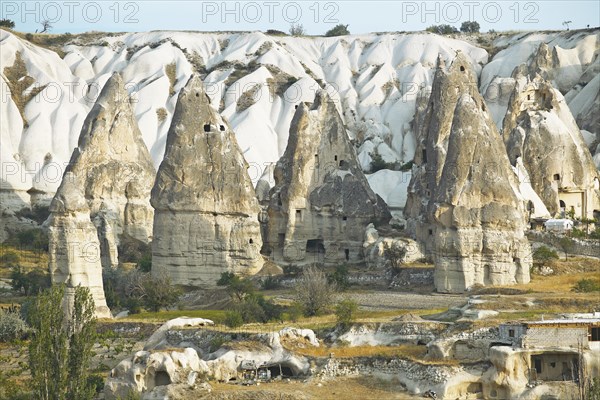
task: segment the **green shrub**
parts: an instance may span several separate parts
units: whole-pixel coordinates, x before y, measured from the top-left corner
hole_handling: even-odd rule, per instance
[[[425,31],[435,33],[441,35],[446,35],[460,32],[456,28],[450,25],[446,24],[443,24],[439,25],[434,25],[427,27]]]
[[[280,288],[281,286],[279,279],[273,276],[270,275],[268,276],[262,280],[261,285],[262,289],[265,290],[275,290]]]
[[[101,375],[97,374],[92,374],[87,377],[87,381],[89,386],[94,387],[96,393],[101,393],[104,389],[105,384],[104,383],[104,379]]]
[[[600,281],[592,279],[580,279],[573,287],[573,291],[581,293],[598,292],[600,291]]]
[[[577,228],[573,228],[571,232],[571,237],[576,238],[586,238],[587,236],[586,232],[585,232],[582,230]]]
[[[152,257],[151,253],[146,253],[148,254],[144,254],[137,264],[138,269],[139,269],[144,272],[149,272],[151,271],[152,261]]]
[[[396,163],[390,163],[386,162],[380,154],[376,147],[375,150],[369,154],[371,157],[370,172],[373,173],[383,169],[395,170],[396,166]]]
[[[228,311],[225,316],[224,324],[229,327],[232,328],[236,328],[242,326],[244,322],[243,318],[240,312],[239,311],[231,310],[233,311]]]
[[[0,309],[0,342],[11,342],[18,339],[22,339],[29,333],[30,329],[25,321],[21,317],[18,312],[7,311]]]
[[[349,270],[347,264],[343,264],[336,266],[334,273],[328,276],[329,282],[335,284],[339,290],[346,290],[350,286],[349,277]]]
[[[553,259],[559,259],[557,252],[545,246],[541,246],[533,252],[533,259],[534,263],[540,265],[544,265],[548,262]]]
[[[330,37],[348,35],[351,33],[348,29],[348,25],[339,24],[334,27],[326,32],[325,35],[326,37]]]
[[[290,306],[287,307],[286,312],[286,319],[293,322],[297,322],[304,314],[304,310],[302,305],[301,304],[297,302],[293,302]]]
[[[347,299],[341,301],[336,305],[335,312],[337,323],[341,326],[345,328],[349,327],[354,320],[358,307],[357,303],[352,300]]]

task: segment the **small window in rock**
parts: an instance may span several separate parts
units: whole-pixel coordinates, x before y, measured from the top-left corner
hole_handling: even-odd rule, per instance
[[[298,107],[298,105],[295,105],[295,109],[299,108]]]
[[[343,221],[347,221],[347,216],[343,216],[342,220],[343,218]]]
[[[200,96],[198,92],[196,92],[196,97],[199,97]]]
[[[346,262],[347,261],[349,260],[349,249],[346,249],[344,250]]]
[[[528,93],[527,98],[528,101],[531,100],[530,96]]]
[[[515,333],[514,329],[509,329],[508,333],[509,335],[509,337],[513,338],[515,337]]]
[[[224,125],[220,125],[220,131],[225,131],[225,126]]]
[[[422,149],[422,160],[425,164],[427,161],[427,154],[426,149]]]
[[[558,174],[554,174],[554,179],[555,181],[559,181],[560,179],[560,175]]]
[[[465,71],[465,67],[464,66],[460,66],[460,71],[463,72]]]
[[[589,340],[595,342],[600,341],[600,327],[592,327],[591,330]]]
[[[334,157],[335,162],[336,161],[338,160],[338,156],[336,154]]]
[[[211,129],[210,124],[205,124],[204,127],[204,132],[210,132]]]
[[[555,368],[556,367],[556,363],[555,362],[551,362],[550,364],[552,368]]]
[[[486,108],[484,104],[483,103],[481,107],[482,111],[484,111],[485,113],[486,109]]]
[[[340,168],[341,167],[343,163],[343,160],[340,160],[339,163]]]
[[[296,210],[296,215],[297,217],[301,217],[301,210]]]
[[[434,230],[430,229],[429,228],[428,233],[431,237],[433,235],[433,231]]]
[[[253,242],[254,244],[253,239],[249,239],[249,244],[253,244]]]

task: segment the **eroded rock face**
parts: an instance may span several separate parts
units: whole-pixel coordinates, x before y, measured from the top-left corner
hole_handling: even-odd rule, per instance
[[[522,75],[522,69],[517,68],[513,75],[517,83],[510,100],[508,110],[503,123],[503,136],[511,163],[515,166],[520,157],[530,177],[530,184],[543,201],[552,216],[563,216],[571,212],[578,218],[593,218],[600,215],[600,207],[599,174],[581,133],[562,95],[552,84],[538,75]]]
[[[103,267],[115,267],[119,264],[117,247],[121,236],[126,235],[148,244],[152,237],[153,211],[149,203],[151,186],[154,180],[155,172],[150,155],[143,141],[122,78],[115,72],[103,87],[100,96],[85,120],[79,140],[78,147],[74,150],[68,168],[81,182],[90,210],[90,216],[97,229],[101,248]]]
[[[275,185],[270,194],[267,228],[267,245],[276,260],[284,263],[313,262],[337,263],[363,260],[362,247],[365,229],[370,222],[387,222],[391,217],[384,201],[372,191],[358,164],[355,151],[347,135],[344,125],[333,101],[323,92],[318,92],[312,105],[304,103],[299,105],[291,124],[289,140],[284,154],[277,164],[274,173]]]
[[[501,138],[481,96],[477,91],[474,75],[463,55],[459,53],[448,70],[440,61],[434,81],[428,107],[419,131],[420,142],[409,190],[409,200],[405,209],[408,228],[425,247],[426,253],[433,258],[436,267],[435,284],[439,292],[461,292],[475,285],[502,285],[529,282],[530,248],[524,233],[526,226],[524,200],[519,191],[516,177],[510,166]]]
[[[259,207],[255,192],[247,171],[248,165],[244,159],[230,126],[211,106],[199,76],[192,76],[180,93],[175,112],[168,134],[165,156],[160,166],[152,193],[151,204],[155,208],[152,273],[167,273],[175,283],[195,286],[214,285],[224,271],[250,276],[260,270],[263,260],[259,252],[262,242],[258,219]]]
[[[75,288],[80,285],[89,288],[94,300],[97,318],[110,318],[111,314],[106,304],[103,288],[102,271],[100,256],[100,245],[96,228],[91,221],[89,207],[82,190],[83,186],[77,175],[67,171],[50,207],[51,214],[48,222],[49,226],[49,268],[53,284],[66,284],[66,304],[73,304]]]

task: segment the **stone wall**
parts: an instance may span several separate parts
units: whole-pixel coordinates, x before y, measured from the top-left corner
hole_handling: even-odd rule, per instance
[[[528,348],[569,347],[577,349],[580,344],[585,348],[588,344],[587,336],[588,334],[588,327],[549,327],[533,326],[528,328],[526,335],[522,339],[522,344],[523,348]]]
[[[572,238],[573,242],[574,243],[570,252],[572,254],[595,257],[600,258],[600,240],[588,239],[590,240]],[[560,240],[564,237],[543,232],[531,231],[527,235],[531,241],[540,242],[555,247],[560,250],[561,249]]]

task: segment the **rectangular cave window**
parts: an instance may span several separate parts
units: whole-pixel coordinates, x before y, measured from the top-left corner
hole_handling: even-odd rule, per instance
[[[422,161],[425,163],[427,163],[427,154],[426,149],[422,149]]]
[[[515,336],[515,332],[514,329],[509,329],[508,334],[509,332],[509,337],[512,338],[516,337]]]
[[[600,327],[593,327],[591,328],[590,337],[590,341],[600,341]]]
[[[434,230],[430,229],[428,231],[429,236],[432,236],[433,235],[433,231]]]
[[[527,98],[528,101],[531,100],[530,96],[528,93]]]
[[[220,131],[225,131],[225,126],[224,125],[220,125]]]
[[[301,212],[302,214],[301,210],[296,210],[295,215],[296,213],[296,217],[301,218]]]
[[[343,160],[340,160],[339,163],[340,168],[341,167],[343,162]]]
[[[342,220],[345,221],[347,221],[347,216],[343,216]]]
[[[350,252],[349,249],[346,249],[344,250],[345,256],[346,261],[348,261],[350,257],[349,256]]]
[[[210,132],[211,128],[210,124],[204,124],[204,132]]]
[[[319,158],[318,154],[315,154],[315,163],[318,164],[319,162]]]
[[[560,175],[558,174],[554,174],[554,175],[553,177],[555,181],[559,181],[560,179]]]
[[[338,156],[336,154],[334,157],[334,161],[337,161],[338,160]]]

